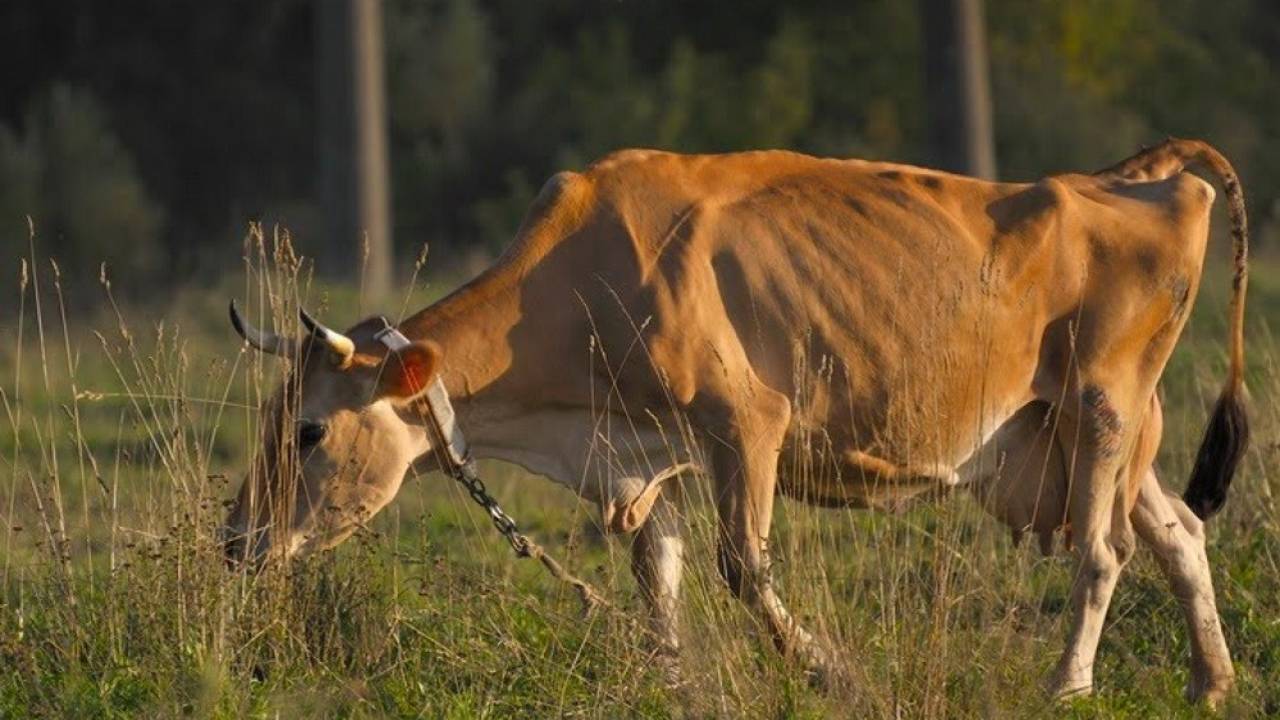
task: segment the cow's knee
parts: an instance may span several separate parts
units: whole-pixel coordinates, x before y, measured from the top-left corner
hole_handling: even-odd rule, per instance
[[[1116,518],[1107,542],[1113,550],[1116,562],[1121,567],[1125,566],[1132,558],[1136,551],[1136,536],[1132,524],[1126,515]],[[1124,514],[1123,502],[1118,502],[1117,514]]]
[[[1131,560],[1136,550],[1136,545],[1132,529],[1128,529],[1120,538],[1113,538],[1112,542],[1118,566],[1122,568]]]
[[[1080,579],[1090,592],[1086,595],[1086,601],[1095,606],[1099,605],[1105,610],[1109,595],[1105,593],[1105,589],[1111,587],[1117,581],[1123,566],[1117,547],[1110,541],[1083,543],[1080,549],[1081,554]]]

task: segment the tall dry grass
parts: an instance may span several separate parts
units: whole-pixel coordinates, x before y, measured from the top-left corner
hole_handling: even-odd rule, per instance
[[[892,516],[779,501],[770,545],[776,585],[793,612],[835,650],[847,671],[837,687],[817,692],[787,658],[777,656],[756,618],[728,595],[714,569],[715,521],[708,480],[694,476],[680,483],[689,538],[683,598],[683,686],[670,688],[638,621],[642,614],[629,573],[628,539],[602,537],[594,511],[557,486],[496,462],[482,465],[489,487],[528,532],[606,592],[617,607],[583,615],[572,592],[550,581],[535,564],[517,561],[463,492],[438,473],[408,481],[398,501],[340,550],[259,573],[227,570],[214,533],[255,444],[258,405],[283,375],[281,361],[246,352],[224,324],[222,293],[203,291],[179,299],[162,320],[139,321],[147,309],[117,305],[105,276],[98,292],[103,309],[91,318],[70,318],[56,267],[32,253],[6,298],[0,371],[3,556],[0,571],[0,717],[116,716],[727,717],[895,717],[1180,716],[1191,712],[1181,699],[1189,643],[1180,613],[1148,553],[1140,550],[1117,591],[1099,655],[1096,696],[1062,707],[1047,702],[1038,688],[1064,643],[1073,560],[1065,554],[1043,559],[1032,544],[1020,547],[964,493]],[[1227,714],[1246,717],[1280,713],[1280,523],[1269,466],[1276,455],[1276,354],[1262,318],[1280,305],[1280,285],[1255,283],[1250,354],[1257,441],[1225,513],[1211,524],[1211,561],[1241,686]],[[1168,428],[1158,467],[1167,486],[1182,487],[1221,365],[1220,293],[1209,287],[1163,383]],[[233,290],[263,325],[292,330],[296,307],[358,308],[354,293],[314,283],[280,238],[264,239],[260,231],[250,235],[243,283]],[[673,456],[698,456],[700,442],[677,419],[666,424]],[[606,473],[611,453],[629,452],[628,424],[654,421],[633,416],[599,449]],[[820,437],[814,437],[814,460],[800,466],[815,479],[824,472]],[[411,311],[435,291],[412,287],[400,312]]]

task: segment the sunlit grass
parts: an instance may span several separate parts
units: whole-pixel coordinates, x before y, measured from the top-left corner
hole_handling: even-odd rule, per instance
[[[170,306],[113,308],[104,288],[76,288],[101,307],[86,317],[64,320],[64,297],[46,260],[32,260],[25,284],[4,279],[0,337],[0,548],[0,716],[424,716],[1023,717],[1051,715],[1161,717],[1194,714],[1181,697],[1189,645],[1181,614],[1148,553],[1140,549],[1116,593],[1099,656],[1096,696],[1060,708],[1046,702],[1039,686],[1063,645],[1072,562],[1068,555],[1041,558],[1031,543],[1015,549],[1006,532],[965,495],[898,515],[818,509],[781,500],[771,543],[778,588],[797,616],[832,642],[848,670],[845,683],[824,693],[810,688],[797,667],[775,653],[753,617],[728,595],[714,571],[714,522],[705,479],[686,482],[691,542],[683,601],[686,686],[667,688],[643,631],[629,568],[629,540],[601,536],[595,511],[558,486],[499,463],[482,465],[488,486],[528,533],[605,592],[616,607],[584,616],[575,595],[528,561],[518,561],[461,489],[439,473],[408,480],[397,502],[340,550],[256,576],[226,570],[212,533],[251,453],[258,401],[279,377],[279,361],[245,352],[225,321],[225,300],[238,296],[265,325],[293,329],[285,300],[306,302],[339,325],[360,315],[355,291],[310,282],[304,269],[262,253],[226,288],[181,294]],[[1210,524],[1210,553],[1219,602],[1240,681],[1228,714],[1247,717],[1280,713],[1280,518],[1270,466],[1280,453],[1275,430],[1276,350],[1264,322],[1280,310],[1280,288],[1255,261],[1248,354],[1256,441],[1225,512]],[[1212,258],[1195,315],[1162,383],[1167,429],[1158,464],[1164,484],[1180,489],[1221,376],[1225,272]],[[411,311],[439,296],[444,284],[417,283],[402,305]]]

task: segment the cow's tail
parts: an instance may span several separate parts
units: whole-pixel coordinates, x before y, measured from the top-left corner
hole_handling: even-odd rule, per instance
[[[1164,179],[1193,164],[1215,173],[1225,189],[1234,253],[1234,269],[1228,323],[1229,364],[1227,377],[1205,431],[1183,499],[1198,518],[1207,519],[1220,510],[1225,502],[1230,484],[1248,445],[1249,427],[1243,395],[1244,353],[1244,310],[1247,282],[1248,235],[1245,201],[1239,178],[1228,160],[1213,147],[1201,141],[1171,138],[1099,173],[1138,182]]]

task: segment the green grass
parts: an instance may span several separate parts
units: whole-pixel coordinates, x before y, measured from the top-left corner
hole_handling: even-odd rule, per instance
[[[584,616],[575,597],[530,561],[517,560],[462,490],[438,473],[409,480],[396,503],[340,550],[254,577],[224,570],[212,536],[251,450],[256,404],[280,373],[276,361],[242,353],[225,320],[225,300],[232,295],[260,308],[259,282],[270,278],[278,291],[291,292],[287,278],[255,270],[250,281],[183,294],[165,308],[100,309],[63,326],[56,290],[42,266],[39,322],[29,286],[19,316],[19,288],[4,279],[0,321],[0,381],[5,417],[0,425],[0,717],[384,717],[1169,717],[1198,716],[1181,698],[1189,646],[1182,616],[1149,554],[1141,548],[1117,589],[1099,654],[1095,696],[1060,706],[1047,702],[1038,687],[1064,644],[1072,558],[1040,558],[1032,542],[1015,549],[1004,530],[964,496],[895,516],[818,509],[781,501],[772,545],[779,591],[801,618],[832,641],[848,669],[848,683],[825,693],[808,688],[797,668],[774,653],[752,617],[730,598],[713,571],[713,517],[702,486],[689,487],[691,540],[684,596],[686,688],[668,689],[639,627],[640,610],[629,571],[629,539],[601,537],[593,510],[550,482],[497,463],[483,466],[491,489],[529,534],[606,593],[616,607]],[[1280,714],[1280,484],[1267,470],[1280,455],[1275,408],[1277,350],[1265,323],[1280,314],[1280,264],[1255,260],[1248,328],[1255,443],[1226,509],[1209,527],[1217,596],[1240,681],[1226,715],[1256,717]],[[1191,325],[1162,383],[1167,429],[1158,464],[1165,485],[1181,489],[1223,367],[1224,267],[1212,258]],[[315,287],[297,292],[338,322],[357,319],[353,290]],[[418,283],[406,304],[414,310],[440,294],[440,285]]]

